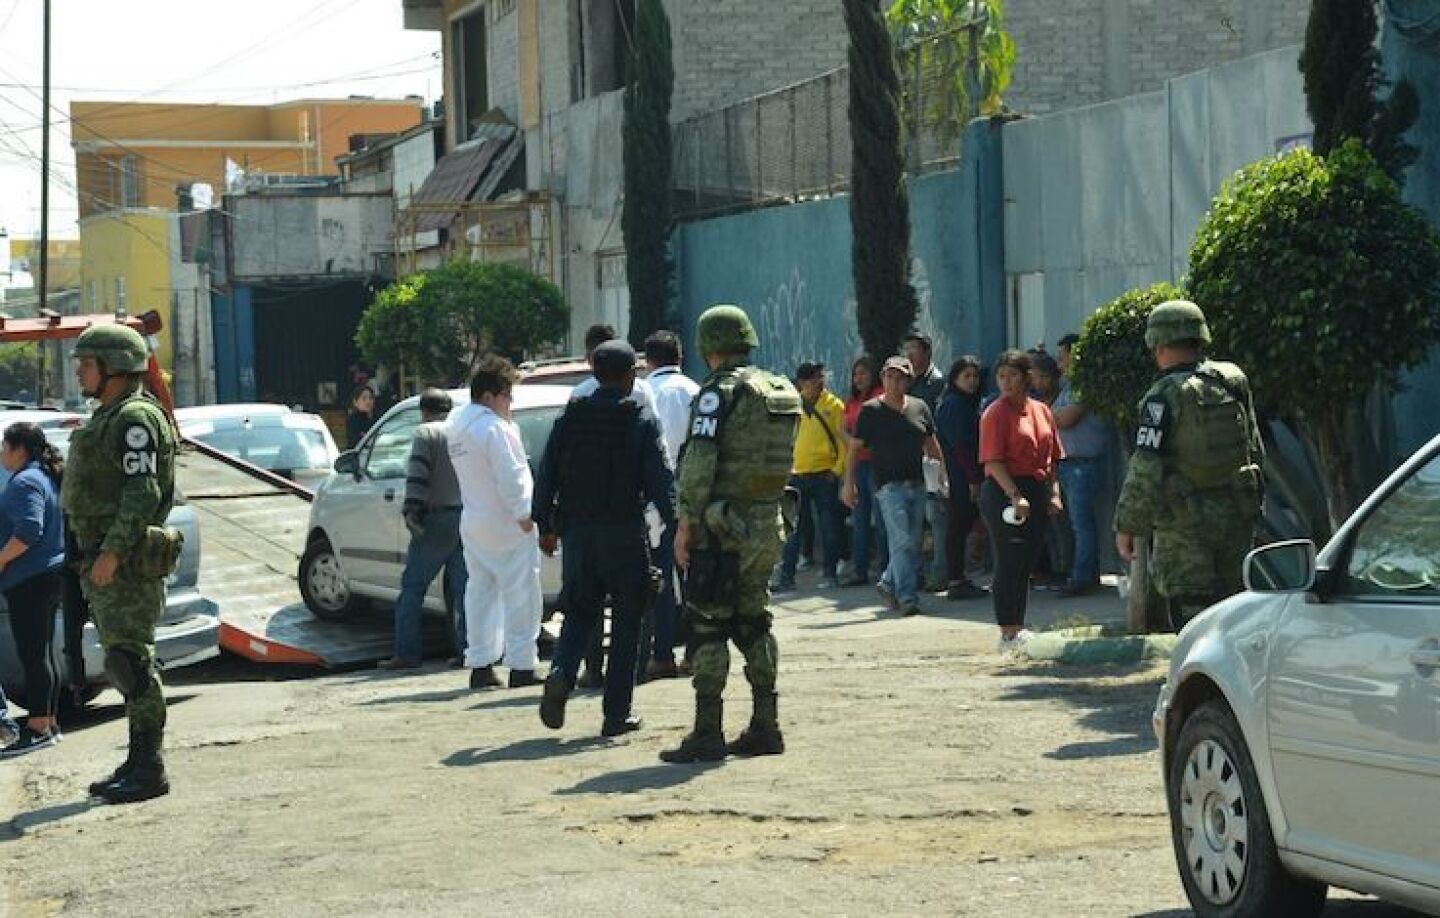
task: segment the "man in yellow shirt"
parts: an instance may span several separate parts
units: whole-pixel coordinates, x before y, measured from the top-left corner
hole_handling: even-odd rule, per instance
[[[817,526],[823,561],[822,575],[817,584],[818,589],[835,589],[838,585],[837,570],[843,535],[843,512],[839,498],[839,488],[844,476],[848,439],[845,430],[844,403],[838,396],[826,389],[824,364],[805,361],[797,370],[796,383],[801,395],[803,412],[795,440],[792,481],[800,496],[798,524],[787,541],[781,562],[770,584],[772,592],[788,592],[793,590],[802,537],[802,529],[811,525]]]

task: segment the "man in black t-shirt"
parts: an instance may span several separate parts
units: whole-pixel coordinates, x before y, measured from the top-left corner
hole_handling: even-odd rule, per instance
[[[883,517],[890,546],[890,562],[876,587],[891,608],[903,608],[905,615],[920,614],[919,593],[922,581],[920,545],[925,517],[926,491],[923,457],[939,459],[943,456],[935,434],[935,423],[929,407],[922,400],[905,394],[914,374],[908,359],[894,356],[886,361],[881,376],[883,394],[862,406],[850,444],[843,499],[853,509],[857,499],[855,471],[859,449],[869,449],[877,501]],[[948,490],[941,463],[941,486]]]

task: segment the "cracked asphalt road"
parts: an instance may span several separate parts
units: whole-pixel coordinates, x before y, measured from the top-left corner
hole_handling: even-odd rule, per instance
[[[54,750],[0,765],[0,862],[0,915],[285,915],[744,914],[1175,916],[1189,914],[1171,856],[1158,758],[1147,720],[1164,669],[1158,664],[1081,668],[1016,662],[996,656],[987,603],[926,600],[932,615],[904,620],[880,611],[862,589],[777,604],[785,756],[690,767],[661,765],[655,756],[688,728],[691,693],[679,680],[642,686],[636,696],[646,729],[618,740],[601,740],[598,695],[576,695],[564,731],[546,731],[537,720],[538,689],[469,692],[462,672],[432,666],[400,676],[367,671],[297,679],[229,659],[178,675],[169,687],[171,796],[128,808],[93,807],[83,787],[123,756],[124,724],[112,692]],[[1040,595],[1032,620],[1042,625],[1060,613],[1118,617],[1114,594],[1063,606]],[[728,691],[727,728],[738,732],[750,707],[737,662]],[[1364,900],[1332,904],[1331,914],[1377,918],[1403,913]]]

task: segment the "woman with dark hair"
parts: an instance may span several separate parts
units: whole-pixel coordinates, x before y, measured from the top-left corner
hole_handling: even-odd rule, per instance
[[[60,684],[53,661],[53,640],[56,616],[61,596],[61,569],[64,559],[64,533],[58,497],[64,461],[36,424],[23,422],[7,427],[0,442],[0,460],[11,476],[0,496],[0,590],[6,598],[13,637],[26,679],[26,706],[30,716],[16,739],[0,750],[0,757],[13,757],[52,746],[62,738],[56,719]]]
[[[1028,394],[1031,358],[1019,350],[1008,350],[996,360],[995,375],[999,396],[986,410],[981,418],[979,457],[987,475],[980,496],[981,513],[990,534],[996,569],[991,590],[996,619],[1001,631],[999,650],[1003,653],[1015,651],[1030,634],[1023,629],[1027,604],[1030,576],[1045,533],[1046,514],[1057,514],[1063,510],[1056,475],[1063,452],[1049,406]]]
[[[870,558],[872,545],[877,549],[878,569],[883,572],[887,564],[887,549],[885,531],[874,497],[874,485],[871,469],[871,457],[868,450],[861,449],[856,467],[857,502],[851,513],[852,530],[851,573],[841,586],[851,587],[870,584]],[[882,393],[875,361],[867,356],[861,356],[852,363],[850,393],[845,403],[845,426],[847,434],[853,436],[857,419],[863,405]]]
[[[352,395],[350,411],[347,416],[346,430],[347,434],[347,449],[355,449],[373,424],[375,420],[376,395],[374,390],[367,384],[356,389]]]
[[[947,373],[945,391],[936,413],[937,436],[944,452],[951,487],[948,502],[945,552],[948,586],[947,599],[958,600],[984,597],[985,591],[968,580],[965,569],[967,539],[979,515],[977,501],[984,476],[978,457],[982,367],[978,357],[966,355],[955,360]]]

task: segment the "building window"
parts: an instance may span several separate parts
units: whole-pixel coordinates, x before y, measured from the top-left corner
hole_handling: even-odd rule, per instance
[[[117,312],[125,310],[127,305],[126,286],[126,280],[124,276],[115,277],[115,309]]]
[[[98,282],[94,280],[90,280],[87,286],[87,308],[89,312],[94,313],[99,312],[98,287]]]
[[[119,199],[122,207],[141,207],[141,181],[139,157],[133,154],[127,154],[121,158],[120,165],[121,194]]]
[[[635,23],[635,0],[571,0],[570,8],[572,97],[574,101],[623,88],[625,84],[628,57]]]
[[[452,24],[453,57],[456,64],[453,75],[455,104],[456,143],[463,143],[469,140],[481,118],[489,108],[487,71],[488,63],[487,58],[485,12],[482,8]]]

